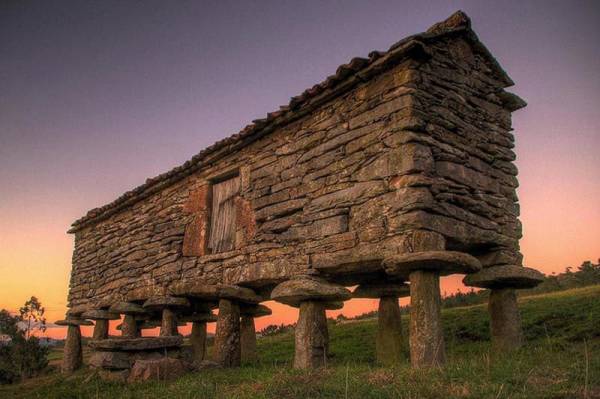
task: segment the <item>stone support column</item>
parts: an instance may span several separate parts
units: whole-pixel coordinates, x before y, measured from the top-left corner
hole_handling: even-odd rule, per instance
[[[242,314],[240,324],[240,338],[241,354],[241,358],[243,362],[250,362],[255,361],[257,356],[256,351],[256,336],[254,316],[245,314]]]
[[[524,339],[522,330],[521,319],[517,301],[516,289],[533,288],[544,280],[544,275],[537,270],[517,265],[491,265],[474,274],[467,275],[463,280],[464,285],[490,289],[490,294],[488,302],[488,309],[490,317],[490,331],[492,347],[496,350],[504,352],[516,349],[522,346]],[[492,253],[484,256],[484,258],[499,259],[498,253]],[[520,260],[520,253],[511,257]]]
[[[125,314],[122,324],[121,331],[121,335],[126,338],[137,338],[141,336],[141,335],[138,323],[134,315],[132,314]]]
[[[406,236],[404,246],[400,255],[391,256],[383,261],[386,272],[391,275],[401,277],[408,275],[410,283],[410,292],[411,298],[409,332],[410,338],[410,351],[411,363],[414,368],[441,367],[445,361],[445,349],[441,316],[440,275],[475,273],[481,269],[481,264],[479,260],[466,253],[445,250],[445,238],[440,234],[431,231],[417,230]]]
[[[299,317],[295,331],[295,345],[294,368],[303,369],[311,369],[325,366],[327,362],[327,358],[329,342],[329,337],[324,303],[316,301],[305,301],[300,304]]]
[[[441,300],[439,284],[439,273],[429,271],[417,270],[409,274],[411,299],[409,331],[410,337],[410,354],[412,366],[416,368],[429,367],[440,367],[445,361],[445,349],[441,316]]]
[[[199,362],[205,361],[206,351],[207,325],[205,321],[197,321],[192,323],[192,328],[190,338],[190,342],[193,348],[193,352],[194,362],[200,363]]]
[[[238,303],[229,299],[219,299],[219,313],[217,317],[217,324],[214,345],[214,360],[224,367],[236,367],[240,365],[241,361],[240,332],[240,312]]]
[[[61,368],[62,373],[69,374],[82,367],[83,362],[80,327],[77,325],[68,325],[66,339],[64,344],[63,357]]]
[[[175,314],[172,309],[168,308],[164,308],[162,311],[162,318],[160,332],[159,336],[173,336],[178,334],[177,324],[177,318]]]
[[[95,322],[92,339],[97,340],[103,339],[107,339],[109,334],[109,320],[105,319],[96,319]]]
[[[332,284],[321,278],[310,276],[298,276],[275,287],[271,294],[272,299],[285,304],[299,308],[299,317],[295,331],[295,348],[294,367],[300,369],[309,369],[316,368],[326,365],[329,342],[329,337],[325,309],[339,309],[343,307],[342,301],[352,298],[351,292],[341,286]]]
[[[240,305],[241,321],[240,323],[241,333],[240,339],[241,343],[241,358],[244,363],[256,361],[257,357],[256,347],[257,345],[256,341],[255,318],[266,316],[272,314],[271,310],[267,307],[263,305],[247,304]]]
[[[60,320],[55,322],[56,325],[63,326],[67,326],[67,332],[63,352],[63,358],[61,368],[62,373],[67,374],[73,373],[73,372],[82,367],[82,350],[80,325],[90,326],[94,324],[87,320],[76,318],[68,318],[65,320]]]
[[[376,336],[376,349],[377,361],[379,364],[390,365],[398,364],[403,360],[405,356],[403,344],[403,337],[400,307],[398,301],[399,297],[405,297],[409,295],[409,286],[402,281],[404,280],[396,281],[384,280],[382,281],[371,281],[359,285],[353,292],[353,297],[358,298],[368,298],[379,299],[378,320],[378,328]]]
[[[492,346],[495,350],[506,351],[517,349],[521,347],[524,341],[522,329],[520,312],[517,303],[517,298],[515,289],[511,288],[491,289],[488,304],[488,309],[490,317],[490,329]]]
[[[402,328],[400,308],[397,297],[386,296],[380,298],[378,310],[378,328],[376,338],[376,354],[378,363],[386,365],[392,365],[400,363],[404,357],[403,350],[403,343]]]

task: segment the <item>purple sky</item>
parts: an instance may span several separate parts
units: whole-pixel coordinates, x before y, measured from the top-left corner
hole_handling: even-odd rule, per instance
[[[40,271],[66,285],[70,266],[71,237],[64,235],[70,223],[91,208],[110,202],[123,192],[179,164],[217,140],[234,133],[334,72],[338,65],[376,49],[383,50],[404,37],[422,31],[461,8],[472,18],[475,31],[517,84],[513,90],[530,104],[514,118],[521,186],[522,219],[525,227],[524,254],[545,272],[600,256],[600,2],[564,1],[465,1],[461,2],[399,1],[260,1],[219,2],[155,1],[3,1],[0,5],[0,253],[0,274],[14,269]],[[37,257],[24,256],[23,249],[35,252]],[[43,264],[44,259],[55,259],[55,263]]]

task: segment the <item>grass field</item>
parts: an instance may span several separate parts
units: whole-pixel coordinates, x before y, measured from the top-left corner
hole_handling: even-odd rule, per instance
[[[409,369],[408,360],[395,368],[378,367],[374,361],[374,340],[376,319],[330,325],[331,358],[326,369],[309,372],[296,371],[291,368],[293,352],[293,334],[284,334],[258,340],[258,349],[261,357],[259,363],[235,369],[210,370],[189,374],[175,381],[125,385],[103,382],[87,369],[66,378],[55,372],[18,385],[0,387],[0,398],[283,398],[600,398],[600,286],[584,288],[524,298],[520,299],[524,330],[529,343],[519,352],[508,354],[490,352],[487,311],[483,305],[443,310],[448,362],[443,370],[417,371]]]

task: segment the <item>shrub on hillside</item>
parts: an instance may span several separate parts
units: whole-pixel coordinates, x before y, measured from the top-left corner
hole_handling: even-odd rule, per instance
[[[42,346],[38,338],[32,333],[36,330],[45,330],[45,320],[42,316],[44,312],[40,302],[36,298],[32,297],[21,310],[20,314],[14,316],[4,309],[0,310],[0,333],[3,338],[0,344],[0,384],[10,383],[37,375],[48,366],[47,356],[48,348]]]

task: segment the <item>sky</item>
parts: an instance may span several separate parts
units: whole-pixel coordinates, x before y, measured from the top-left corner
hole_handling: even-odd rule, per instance
[[[524,234],[521,244],[525,264],[550,274],[600,257],[600,2],[588,1],[238,1],[46,1],[6,0],[0,2],[0,307],[15,311],[33,294],[43,300],[50,322],[64,317],[74,237],[65,233],[71,223],[90,209],[110,202],[124,192],[186,161],[202,149],[240,129],[336,71],[337,66],[373,50],[385,50],[399,39],[422,31],[461,8],[471,17],[474,30],[517,84],[511,89],[530,104],[513,114],[520,185],[518,190]],[[267,324],[295,322],[297,312],[281,305],[274,305],[274,315],[256,320],[258,328]],[[353,316],[377,308],[376,300],[354,300],[347,303],[342,313]],[[459,275],[442,280],[442,291],[453,292],[461,286]],[[64,336],[64,330],[52,328],[49,336]]]

